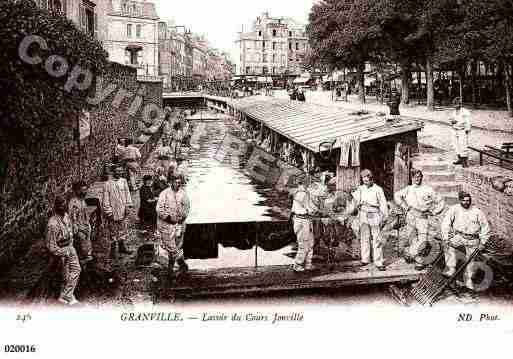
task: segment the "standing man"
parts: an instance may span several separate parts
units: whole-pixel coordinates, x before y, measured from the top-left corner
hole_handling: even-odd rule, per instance
[[[432,187],[423,184],[423,173],[419,170],[415,170],[413,176],[413,184],[395,193],[394,198],[396,204],[402,207],[406,213],[406,232],[409,245],[404,254],[407,261],[416,260],[415,269],[422,270],[425,266],[420,262],[419,254],[426,245],[428,240],[429,215],[439,215],[443,210],[445,205],[443,199],[435,193]]]
[[[91,227],[87,210],[87,205],[85,201],[85,197],[87,193],[87,187],[84,181],[79,181],[73,184],[73,197],[69,200],[68,210],[69,216],[72,224],[74,239],[75,237],[79,259],[82,267],[85,268],[85,265],[93,259],[92,253],[91,232]]]
[[[470,111],[462,106],[462,101],[460,98],[456,98],[454,102],[456,107],[451,120],[454,136],[454,146],[456,151],[457,159],[453,164],[460,164],[464,167],[468,167],[468,153],[469,137],[472,125],[472,120]]]
[[[161,234],[163,248],[169,253],[168,274],[170,280],[174,279],[174,267],[175,261],[179,266],[179,270],[178,275],[185,273],[189,270],[184,258],[183,247],[183,243],[185,232],[185,222],[190,212],[190,202],[187,194],[184,188],[184,181],[183,177],[174,173],[174,171],[170,171],[168,179],[171,185],[160,194],[157,204],[157,226],[158,230]]]
[[[305,91],[301,88],[299,88],[297,94],[297,100],[301,102],[305,102],[306,100],[304,92]]]
[[[113,260],[117,260],[118,256],[118,242],[119,244],[119,254],[130,254],[133,252],[127,248],[125,242],[127,235],[127,224],[126,222],[132,206],[132,201],[128,185],[126,179],[122,178],[123,169],[120,165],[114,166],[113,177],[106,182],[104,188],[102,202],[102,207],[107,219],[107,226],[111,243],[111,251],[110,256]]]
[[[138,148],[131,143],[126,147],[127,154],[126,155],[126,165],[129,177],[129,181],[130,187],[132,191],[137,191],[137,176],[139,172],[139,162],[141,159],[141,154]]]
[[[314,242],[313,223],[312,217],[317,211],[313,202],[311,193],[308,185],[309,181],[309,176],[303,178],[303,182],[300,183],[296,189],[291,192],[293,199],[291,213],[293,220],[293,229],[297,238],[298,246],[298,250],[294,261],[293,270],[296,272],[302,272],[313,268],[312,263]]]
[[[359,231],[361,250],[361,261],[363,266],[370,264],[371,260],[371,247],[372,249],[374,263],[380,272],[385,270],[383,255],[383,248],[385,241],[382,235],[381,230],[388,216],[388,205],[382,188],[374,183],[372,171],[364,169],[361,173],[363,185],[358,186],[356,190],[352,193],[353,199],[353,204],[348,211],[350,213],[357,208],[360,226]]]
[[[472,205],[472,199],[469,193],[462,191],[458,195],[460,203],[449,208],[442,222],[441,229],[443,239],[447,245],[445,253],[446,269],[443,274],[449,277],[454,275],[456,271],[457,261],[457,248],[463,247],[467,260],[476,249],[482,250],[490,236],[490,230],[488,222],[485,216],[481,210]],[[465,273],[465,285],[470,289],[475,289],[472,280],[472,274],[475,272],[473,263],[469,263]]]
[[[123,162],[126,158],[126,139],[122,138],[117,139],[117,144],[115,148],[113,161],[117,163],[119,162]]]
[[[58,301],[63,304],[72,305],[79,303],[75,297],[74,292],[79,280],[81,269],[78,257],[75,249],[73,246],[73,226],[66,211],[66,201],[64,196],[57,196],[54,203],[54,214],[49,220],[47,228],[46,241],[46,245],[51,254],[59,258],[62,264],[63,276],[64,282],[61,288],[60,294]]]

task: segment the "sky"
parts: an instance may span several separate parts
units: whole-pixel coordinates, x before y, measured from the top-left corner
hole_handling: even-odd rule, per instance
[[[235,61],[236,48],[235,41],[238,33],[244,25],[244,31],[248,31],[253,21],[264,12],[269,12],[269,15],[279,17],[283,16],[291,17],[300,22],[307,24],[308,16],[314,0],[255,0],[251,1],[243,0],[183,0],[179,1],[161,0],[147,0],[156,4],[159,17],[161,21],[174,20],[176,25],[184,25],[193,32],[204,34],[213,47],[226,51],[233,56],[231,61]]]

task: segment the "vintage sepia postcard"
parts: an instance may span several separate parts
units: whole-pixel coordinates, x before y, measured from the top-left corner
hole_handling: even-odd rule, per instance
[[[433,356],[436,349],[447,355],[471,356],[494,355],[513,333],[513,0],[284,0],[280,1],[50,0],[0,0],[0,292],[0,357],[51,357],[212,355],[219,350],[223,357],[271,356],[318,357],[339,352],[343,356]]]

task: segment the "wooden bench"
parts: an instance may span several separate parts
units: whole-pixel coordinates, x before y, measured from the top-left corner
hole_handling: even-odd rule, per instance
[[[484,160],[483,162],[484,155],[495,159],[499,161],[499,166],[504,168],[513,167],[513,158],[508,157],[513,154],[492,146],[485,146],[485,149],[479,149],[469,146],[468,148],[479,153],[479,163],[482,167]],[[509,166],[505,167],[505,164]]]

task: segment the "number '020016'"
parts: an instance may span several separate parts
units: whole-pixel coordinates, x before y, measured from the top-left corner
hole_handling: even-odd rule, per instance
[[[36,352],[36,346],[34,345],[5,345],[4,348],[4,352],[9,353],[7,352],[17,353],[28,352],[26,353]]]

